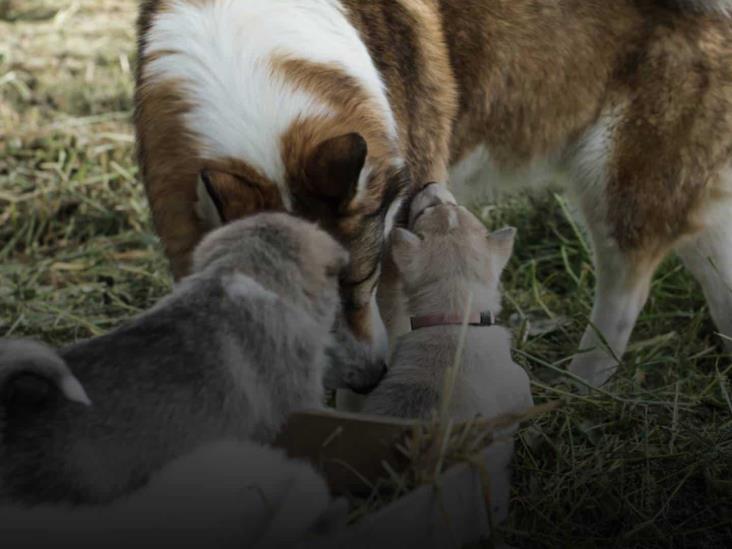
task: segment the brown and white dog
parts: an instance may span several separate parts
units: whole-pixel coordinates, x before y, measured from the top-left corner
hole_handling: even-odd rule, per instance
[[[142,172],[158,230],[177,277],[188,272],[190,251],[210,227],[261,209],[284,208],[319,222],[349,248],[353,261],[341,284],[353,332],[384,352],[384,335],[374,295],[379,276],[382,245],[408,186],[447,180],[485,188],[497,179],[543,183],[559,172],[587,225],[595,250],[598,289],[589,327],[570,369],[598,385],[613,373],[648,293],[652,273],[665,255],[676,250],[702,283],[720,331],[732,336],[732,222],[729,215],[732,186],[732,25],[726,0],[143,0],[139,27],[140,42],[136,121]],[[217,204],[215,215],[197,215],[196,189],[204,186]]]

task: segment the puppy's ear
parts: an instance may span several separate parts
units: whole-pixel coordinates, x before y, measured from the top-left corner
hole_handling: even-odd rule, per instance
[[[359,133],[351,133],[329,139],[319,144],[306,162],[305,169],[305,189],[312,197],[324,202],[336,209],[340,209],[348,205],[356,195],[358,190],[358,183],[367,158],[368,148],[365,140]]]
[[[513,253],[514,244],[517,231],[514,227],[505,227],[488,235],[489,244],[495,258],[496,258],[499,272],[503,271]]]
[[[390,241],[390,246],[391,258],[399,271],[404,272],[408,269],[422,245],[422,241],[418,235],[408,230],[401,228],[394,228]]]
[[[0,405],[7,409],[22,409],[39,407],[51,399],[56,392],[69,401],[91,407],[91,402],[79,380],[75,377],[61,357],[51,348],[43,344],[28,340],[0,340]]]
[[[92,405],[83,387],[75,377],[69,375],[57,378],[47,375],[47,372],[40,373],[30,370],[20,371],[7,379],[0,392],[2,403],[11,408],[36,408],[42,406],[46,401],[50,400],[54,391],[58,391],[66,400],[87,406]]]
[[[200,173],[196,190],[197,194],[196,213],[203,224],[209,231],[226,223],[261,211],[282,209],[281,197],[275,185],[254,183],[243,178],[221,171],[204,170]]]

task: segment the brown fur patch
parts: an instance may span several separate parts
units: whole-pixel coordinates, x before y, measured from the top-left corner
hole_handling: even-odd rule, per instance
[[[732,159],[732,25],[721,26],[671,15],[653,18],[658,23],[648,29],[639,45],[634,58],[619,79],[618,86],[624,85],[629,92],[630,100],[621,125],[616,134],[616,147],[610,170],[608,216],[613,235],[623,249],[646,248],[656,241],[671,242],[700,228],[693,220],[693,212],[705,202],[706,190],[718,184],[719,173]]]
[[[328,129],[324,134],[315,133],[316,127],[311,131],[309,137],[313,139],[291,147],[283,157],[289,165],[303,165],[304,161],[322,141],[355,131],[359,133],[366,139],[369,149],[369,156],[379,158],[396,156],[400,154],[396,144],[390,139],[383,115],[378,105],[368,94],[356,79],[346,73],[338,65],[318,63],[306,60],[287,57],[275,57],[270,62],[277,75],[286,77],[295,87],[309,92],[321,99],[338,113],[338,122],[324,120],[317,129],[321,130]],[[296,145],[296,140],[292,137],[286,137],[287,144]],[[292,128],[288,133],[296,131]]]
[[[457,161],[478,144],[486,144],[497,161],[508,168],[557,151],[572,138],[576,137],[596,119],[602,107],[618,60],[624,57],[625,44],[643,22],[633,15],[628,2],[621,0],[610,2],[587,0],[548,1],[508,0],[467,0],[460,2],[440,0],[442,17],[451,32],[447,33],[451,59],[460,90],[460,105],[452,143],[452,161]]]
[[[160,0],[145,0],[141,2],[138,20],[138,58],[135,97],[135,123],[138,159],[143,180],[152,212],[154,224],[170,263],[173,274],[177,278],[187,273],[189,269],[190,254],[204,233],[193,207],[196,197],[196,183],[200,169],[199,146],[187,130],[181,118],[191,108],[173,82],[153,85],[146,82],[143,76],[145,66],[153,59],[143,56],[147,35],[155,13],[164,11],[166,3]]]
[[[436,2],[429,0],[371,0],[367,2],[359,0],[341,0],[350,18],[370,52],[373,60],[386,86],[388,97],[398,124],[402,154],[407,163],[413,182],[418,185],[431,181],[446,181],[449,164],[450,130],[457,105],[456,90],[441,21]]]
[[[630,105],[617,129],[607,188],[608,222],[612,235],[623,249],[668,248],[674,240],[697,228],[691,221],[694,212],[703,206],[706,187],[713,185],[721,167],[732,158],[730,146],[732,138],[732,24],[725,18],[684,14],[665,0],[567,0],[560,2],[545,0],[467,0],[460,2],[440,0],[454,72],[459,84],[460,107],[453,134],[452,161],[461,159],[476,146],[486,144],[494,160],[509,169],[541,156],[561,153],[596,122],[601,112],[626,102]]]
[[[188,133],[181,119],[189,107],[178,91],[174,82],[163,84],[137,84],[135,123],[137,135],[138,153],[143,179],[153,215],[154,223],[170,262],[174,276],[179,277],[188,272],[190,253],[203,235],[204,231],[194,209],[196,198],[196,184],[202,165],[195,138]]]

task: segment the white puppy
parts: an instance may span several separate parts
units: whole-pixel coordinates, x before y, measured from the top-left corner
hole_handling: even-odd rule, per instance
[[[464,207],[457,206],[448,191],[439,185],[431,185],[415,198],[410,219],[412,231],[396,228],[391,241],[392,260],[397,269],[413,331],[398,337],[386,378],[367,399],[363,410],[367,413],[416,418],[428,418],[442,402],[446,370],[455,363],[463,322],[467,313],[469,322],[463,355],[449,407],[450,417],[456,421],[472,419],[477,416],[488,418],[523,411],[533,405],[527,373],[511,358],[511,337],[508,330],[494,324],[502,302],[499,287],[500,276],[512,253],[515,230],[510,228],[489,234],[483,224]],[[488,466],[495,473],[492,485],[494,508],[499,518],[505,517],[508,505],[509,476],[507,468],[512,452],[511,428],[505,441],[494,445]]]

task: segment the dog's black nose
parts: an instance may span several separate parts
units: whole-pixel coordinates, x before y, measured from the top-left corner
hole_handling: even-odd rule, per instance
[[[349,388],[354,392],[361,395],[366,395],[373,391],[380,383],[387,373],[388,369],[385,363],[381,363],[381,369],[379,370],[373,369],[377,372],[370,382],[365,384],[361,383],[357,386],[352,384]]]

